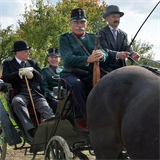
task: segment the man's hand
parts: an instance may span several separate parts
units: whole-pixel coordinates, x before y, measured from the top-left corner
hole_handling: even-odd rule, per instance
[[[93,63],[96,62],[101,60],[99,59],[103,59],[103,54],[101,50],[93,50],[92,54],[88,57],[87,62],[88,63]]]
[[[34,69],[32,68],[34,67],[25,67],[27,68],[23,68],[19,69],[19,72],[21,76],[26,75],[28,79],[32,79],[33,77],[33,73],[32,73]]]
[[[57,100],[58,97],[56,95],[53,99],[52,97],[52,100]]]
[[[117,58],[118,58],[122,60],[127,59],[125,58],[129,57],[130,53],[125,51],[123,52],[118,52],[117,54]]]
[[[135,60],[139,60],[137,59],[141,56],[136,52],[135,51],[132,55],[132,59]]]

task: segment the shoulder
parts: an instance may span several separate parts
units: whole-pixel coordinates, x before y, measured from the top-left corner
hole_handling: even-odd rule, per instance
[[[32,67],[37,70],[41,71],[41,70],[37,61],[29,59],[27,61],[31,66]]]
[[[118,32],[126,36],[127,36],[127,33],[122,30],[118,28]]]
[[[99,30],[99,31],[103,32],[107,30],[109,30],[109,29],[108,25],[104,27]]]
[[[95,37],[96,35],[90,32],[86,32],[86,36],[85,34],[86,39],[95,39]]]
[[[29,59],[27,61],[31,64],[38,64],[37,61]]]
[[[6,59],[3,63],[3,64],[12,62],[15,58],[10,58]]]
[[[86,35],[96,35],[90,32],[86,32]]]
[[[71,35],[71,32],[64,32],[66,33],[62,33],[61,36],[63,37],[64,36]]]
[[[48,67],[44,67],[40,70],[44,71],[48,69]]]

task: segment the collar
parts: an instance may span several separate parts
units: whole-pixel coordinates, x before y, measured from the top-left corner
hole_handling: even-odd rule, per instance
[[[60,67],[58,66],[56,67],[49,65],[49,68],[54,69],[58,69]]]
[[[108,25],[111,31],[113,30],[113,29],[117,31],[119,29],[117,28],[115,29],[113,28],[109,25]]]
[[[20,64],[21,64],[22,60],[19,59],[15,56],[16,61]],[[25,60],[25,62],[26,62],[26,61]]]

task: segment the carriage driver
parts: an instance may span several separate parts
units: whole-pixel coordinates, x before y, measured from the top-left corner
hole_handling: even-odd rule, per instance
[[[80,8],[76,8],[78,9],[73,9],[71,12],[71,16],[70,27],[71,25],[72,32],[68,32],[64,33],[60,36],[59,45],[60,52],[62,56],[63,60],[63,64],[65,68],[61,73],[61,77],[63,77],[71,91],[72,97],[75,105],[76,110],[78,110],[78,114],[84,118],[86,121],[86,101],[88,94],[92,88],[93,68],[93,63],[97,61],[101,63],[105,62],[108,57],[108,54],[104,51],[100,49],[96,50],[97,51],[94,50],[95,44],[95,35],[92,33],[86,32],[85,30],[87,26],[86,14],[84,9]],[[75,68],[81,69],[89,72],[88,73],[85,77],[68,72],[65,72],[65,70],[73,69]]]

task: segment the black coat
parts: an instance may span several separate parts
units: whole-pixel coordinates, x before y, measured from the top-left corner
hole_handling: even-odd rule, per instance
[[[25,86],[24,85],[26,86],[26,83],[24,78],[24,76],[22,80],[19,75],[19,69],[22,68],[20,64],[17,62],[15,58],[10,58],[12,59],[8,59],[3,62],[3,71],[2,75],[4,82],[9,83],[11,83],[13,88],[14,88],[15,95],[21,92],[21,88]],[[41,70],[39,67],[37,62],[33,60],[27,60],[26,65],[26,67],[33,67],[34,69],[33,73],[34,77],[32,79],[28,79],[28,81],[30,88],[31,89],[35,90],[37,93],[41,95],[42,93],[40,89],[40,83],[42,79]]]
[[[108,71],[111,71],[118,68],[123,66],[123,61],[119,59],[120,60],[116,60],[116,58],[117,52],[126,51],[129,45],[127,35],[126,33],[119,29],[117,31],[117,37],[116,42],[111,31],[108,25],[99,30],[100,36],[100,43],[103,49],[108,53],[109,57],[108,61],[107,61],[102,64],[101,63],[101,67]],[[131,54],[131,55],[135,52],[131,49],[133,48],[130,48],[129,51]],[[125,60],[124,63],[126,66]]]

